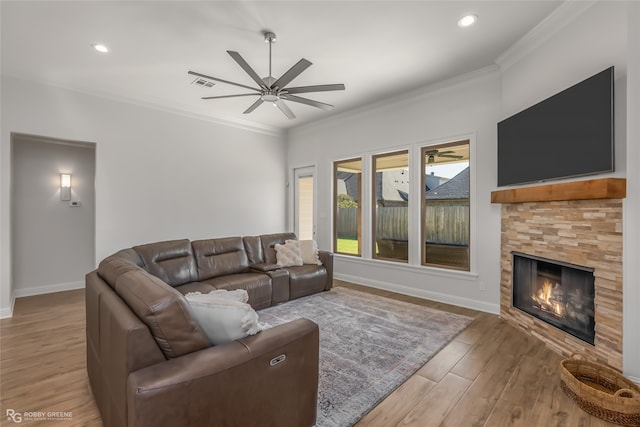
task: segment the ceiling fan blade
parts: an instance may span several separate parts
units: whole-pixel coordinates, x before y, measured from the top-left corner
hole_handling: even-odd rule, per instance
[[[288,95],[282,95],[282,98],[287,100],[304,104],[319,108],[326,110],[331,110],[334,106],[330,104],[323,103],[318,101],[311,100],[309,99],[287,94]]]
[[[293,66],[269,87],[273,89],[277,87],[281,89],[294,79],[301,73],[309,67],[313,63],[303,58]]]
[[[266,85],[262,79],[259,76],[251,67],[242,57],[238,52],[234,51],[226,51],[243,69],[260,87],[266,89]]]
[[[260,93],[262,89],[252,87],[237,83],[213,77],[199,73],[191,71],[188,71],[188,74],[194,75],[200,77],[220,82],[237,86],[256,91]]]
[[[258,93],[250,93],[248,94],[242,94],[230,95],[216,96],[202,97],[201,99],[205,100],[212,99],[232,98],[235,97],[252,96],[261,95]]]
[[[248,114],[255,110],[258,107],[264,102],[262,99],[263,98],[258,98],[248,109],[243,112],[243,114]]]
[[[452,158],[457,159],[461,159],[465,157],[461,155],[454,155],[442,154],[438,154],[438,157]]]
[[[281,100],[277,100],[276,102],[275,100],[275,105],[279,108],[281,112],[283,112],[288,119],[294,119],[296,116],[294,114],[285,103]]]
[[[286,92],[290,94],[302,93],[315,92],[328,91],[345,90],[345,84],[327,84],[325,85],[318,85],[299,87],[293,87],[285,89]]]

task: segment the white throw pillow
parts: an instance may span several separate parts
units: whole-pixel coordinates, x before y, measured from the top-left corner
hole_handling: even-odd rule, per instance
[[[248,303],[248,294],[246,290],[242,289],[238,289],[230,291],[223,289],[215,289],[204,295],[206,295],[208,295],[214,299],[225,299]],[[199,295],[203,295],[199,290],[193,292],[188,292],[185,296]]]
[[[258,322],[258,317],[255,311],[249,304],[231,299],[225,298],[220,298],[210,294],[206,294],[190,293],[185,296],[191,307],[194,316],[206,334],[211,344],[218,345],[233,341],[250,335],[254,335],[265,327]]]
[[[319,258],[317,242],[314,240],[286,240],[285,243],[287,244],[291,243],[296,244],[299,248],[300,254],[303,264],[308,264],[323,265]]]
[[[296,241],[289,241],[283,245],[281,244],[276,244],[274,247],[276,254],[277,264],[283,267],[295,266],[299,266],[304,265],[300,253],[300,248]]]

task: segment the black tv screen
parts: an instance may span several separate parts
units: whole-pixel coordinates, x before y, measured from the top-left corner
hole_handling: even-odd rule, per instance
[[[613,66],[498,123],[498,186],[513,185],[614,171],[614,128],[613,85],[614,77]]]

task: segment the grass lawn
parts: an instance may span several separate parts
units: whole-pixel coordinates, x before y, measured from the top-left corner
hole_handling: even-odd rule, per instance
[[[358,241],[355,239],[337,239],[337,248],[336,252],[350,254],[358,254]]]

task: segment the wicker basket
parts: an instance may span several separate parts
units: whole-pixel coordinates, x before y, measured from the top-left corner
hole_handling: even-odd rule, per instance
[[[568,396],[573,400],[585,411],[592,415],[610,422],[627,426],[640,426],[640,388],[634,383],[627,379],[614,369],[604,365],[584,360],[579,355],[573,355],[568,359],[564,359],[561,363],[561,387]]]

